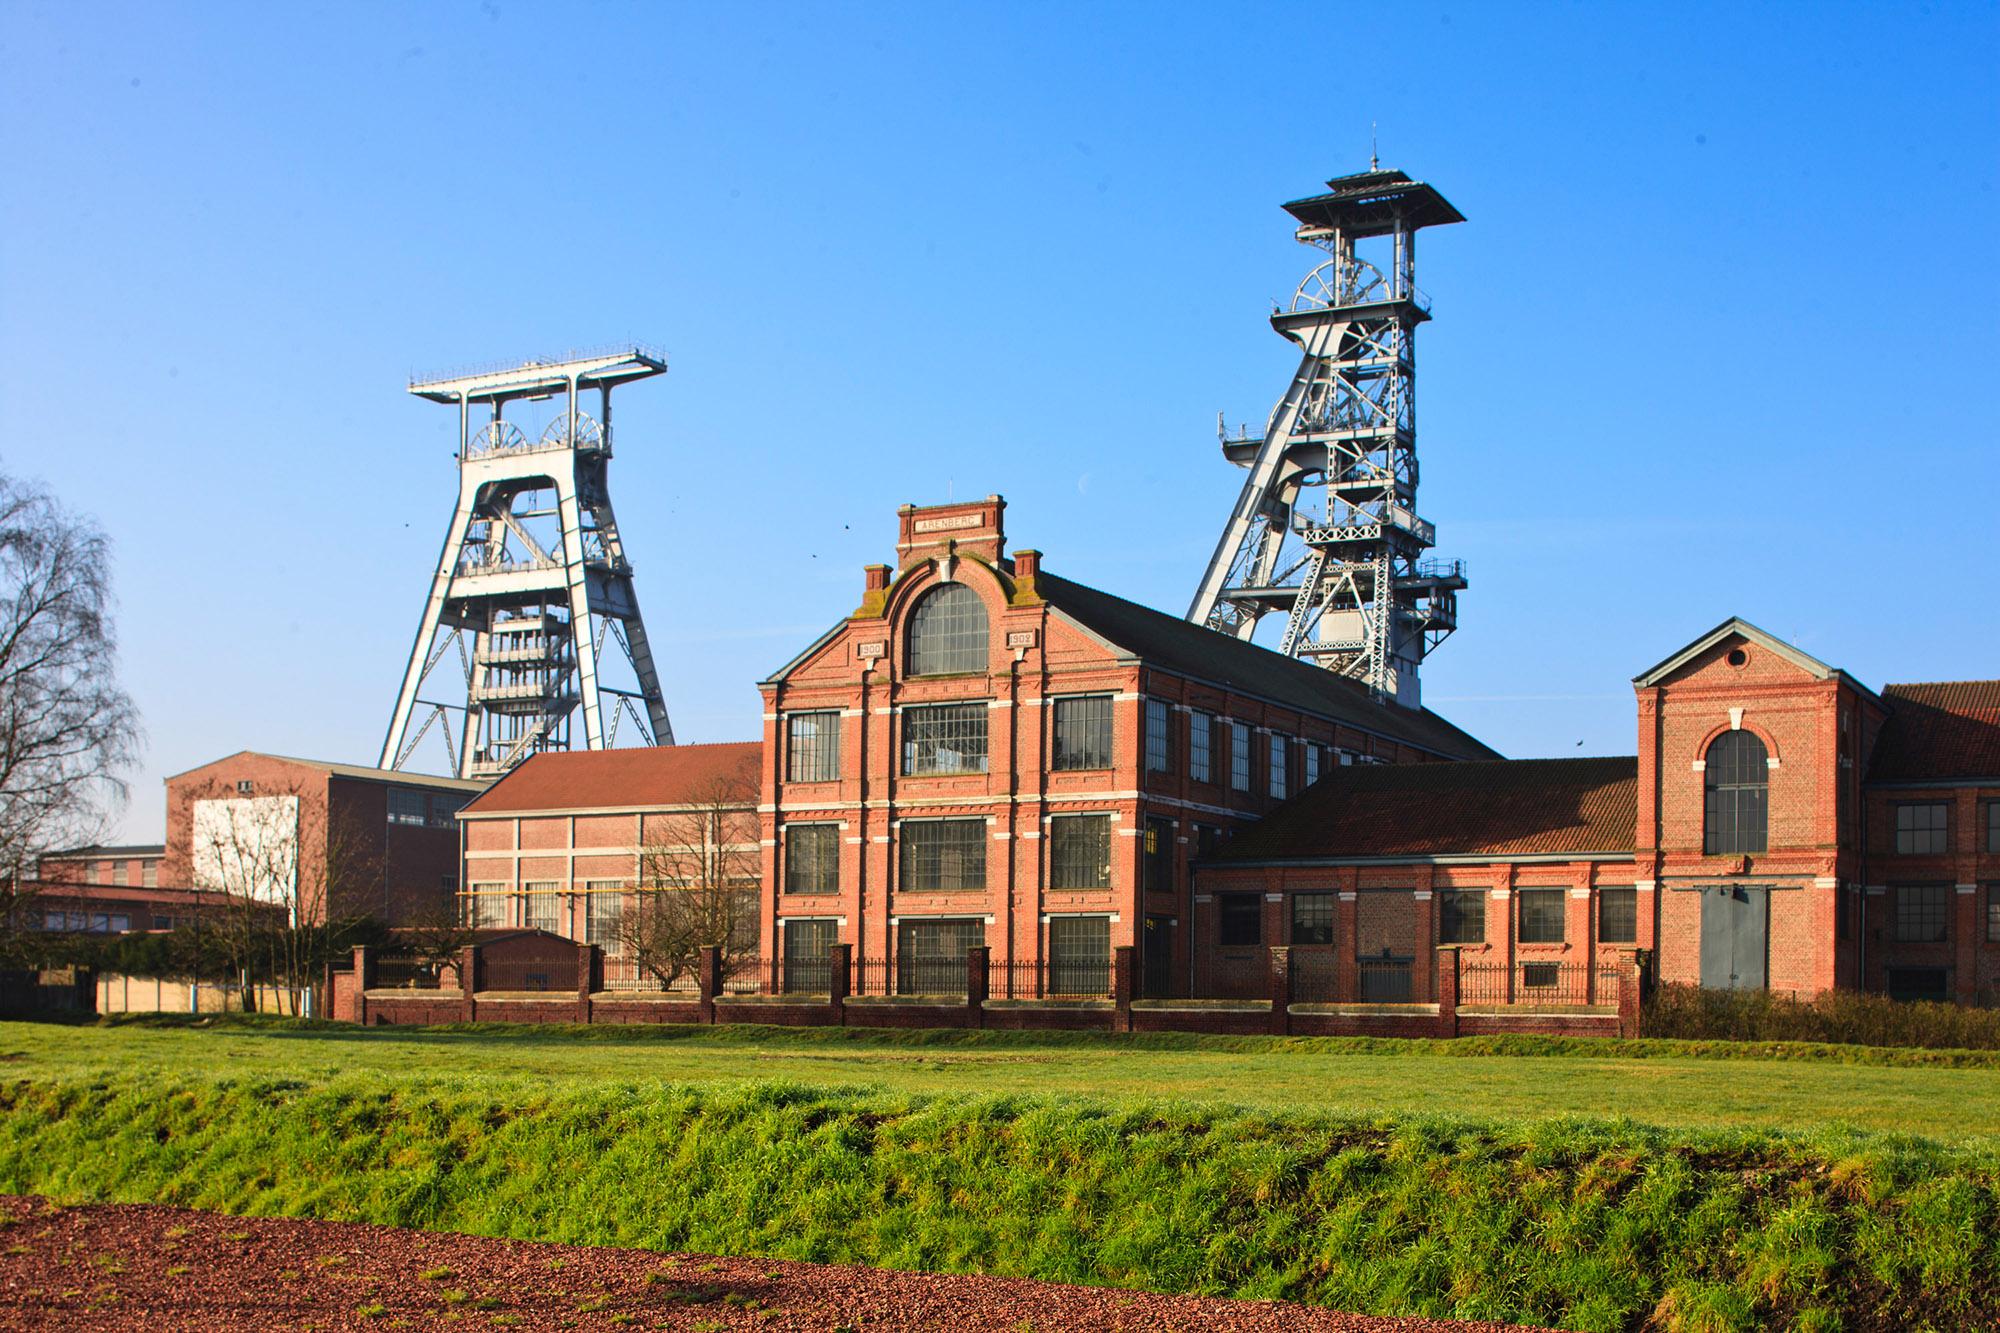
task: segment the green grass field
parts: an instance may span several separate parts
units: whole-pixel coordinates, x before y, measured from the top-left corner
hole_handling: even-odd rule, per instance
[[[588,1083],[609,1079],[724,1084],[771,1081],[904,1093],[1077,1094],[1116,1099],[1160,1098],[1351,1115],[1444,1114],[1509,1121],[1575,1113],[1671,1126],[1804,1130],[1832,1126],[1923,1135],[1945,1143],[2000,1142],[2000,1054],[1773,1046],[1786,1058],[1744,1058],[1745,1048],[1726,1044],[1526,1039],[1452,1043],[1074,1034],[931,1033],[793,1029],[574,1029],[492,1025],[464,1032],[227,1022],[201,1029],[175,1019],[169,1024],[74,1028],[0,1023],[0,1055],[13,1074],[73,1077],[132,1070],[316,1080],[343,1073]]]
[[[1589,1330],[1938,1329],[2000,1325],[2000,1053],[1500,1039],[1474,1043],[722,1029],[495,1028],[414,1032],[266,1021],[178,1022],[87,1027],[0,1025],[0,1189],[77,1201],[158,1201],[246,1214],[286,1214],[584,1243],[629,1245],[1303,1300],[1368,1312],[1508,1319]]]

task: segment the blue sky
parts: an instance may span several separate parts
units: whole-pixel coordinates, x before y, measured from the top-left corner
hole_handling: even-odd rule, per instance
[[[1419,274],[1437,316],[1419,335],[1421,508],[1472,573],[1458,634],[1424,668],[1427,702],[1510,755],[1631,752],[1630,676],[1728,615],[1741,614],[1873,683],[2000,672],[1996,556],[2000,12],[1991,4],[678,6],[13,4],[0,31],[0,385],[8,413],[0,464],[45,481],[115,537],[125,671],[151,740],[124,832],[160,835],[159,777],[242,747],[373,762],[454,494],[453,414],[404,393],[409,374],[638,338],[667,348],[672,374],[622,393],[613,486],[680,738],[754,736],[757,680],[857,601],[861,564],[889,557],[896,504],[1004,492],[1014,544],[1044,548],[1051,568],[1169,610],[1183,610],[1240,480],[1214,446],[1214,415],[1261,424],[1294,364],[1264,315],[1313,264],[1277,206],[1367,162],[1372,121],[1385,163],[1437,184],[1470,222],[1424,234]]]

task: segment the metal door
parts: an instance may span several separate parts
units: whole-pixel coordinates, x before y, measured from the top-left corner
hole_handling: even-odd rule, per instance
[[[1166,998],[1172,994],[1174,917],[1149,915],[1145,918],[1142,942],[1143,993],[1146,998]]]
[[[1761,989],[1767,986],[1769,890],[1758,886],[1727,886],[1701,889],[1700,982],[1705,989]]]

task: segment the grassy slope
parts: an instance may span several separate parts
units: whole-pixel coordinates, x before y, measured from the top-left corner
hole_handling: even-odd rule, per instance
[[[650,1246],[1310,1300],[1356,1310],[1516,1319],[1583,1329],[1966,1328],[2000,1324],[2000,1156],[1887,1136],[1655,1130],[1626,1123],[1547,1120],[1518,1125],[1258,1113],[1172,1102],[840,1093],[767,1084],[732,1087],[573,1081],[555,1085],[371,1074],[316,1081],[127,1073],[100,1079],[16,1079],[0,1085],[0,1188],[78,1199],[154,1200],[240,1212],[305,1215],[578,1242]]]
[[[570,1029],[490,1027],[467,1033],[291,1026],[263,1023],[197,1029],[183,1025],[67,1028],[0,1023],[0,1053],[14,1074],[74,1076],[133,1069],[196,1074],[226,1072],[315,1081],[343,1072],[395,1076],[451,1069],[490,1078],[585,1084],[604,1079],[731,1083],[774,1080],[901,1093],[1058,1094],[1221,1101],[1265,1110],[1313,1110],[1355,1115],[1452,1114],[1484,1119],[1528,1119],[1571,1113],[1631,1119],[1664,1126],[1802,1128],[1832,1125],[1924,1135],[1945,1143],[2000,1141],[2000,1053],[1893,1052],[1848,1048],[1774,1048],[1786,1058],[1708,1059],[1695,1052],[1743,1053],[1725,1046],[1514,1039],[1482,1045],[1174,1036],[1120,1040],[1094,1035],[822,1032],[792,1029]]]

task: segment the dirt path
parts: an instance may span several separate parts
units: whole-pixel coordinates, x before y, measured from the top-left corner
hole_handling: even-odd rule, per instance
[[[1157,1295],[1014,1279],[925,1275],[863,1268],[509,1241],[354,1224],[242,1218],[158,1206],[112,1205],[61,1208],[37,1198],[0,1195],[0,1318],[0,1328],[86,1330],[451,1329],[669,1329],[700,1333],[755,1329],[779,1331],[948,1330],[952,1333],[1083,1333],[1099,1330],[1316,1330],[1339,1333],[1501,1330],[1501,1325],[1363,1317],[1298,1305]]]

